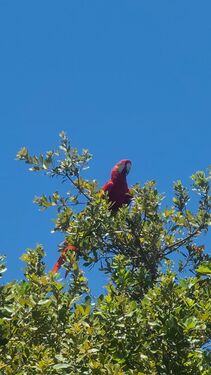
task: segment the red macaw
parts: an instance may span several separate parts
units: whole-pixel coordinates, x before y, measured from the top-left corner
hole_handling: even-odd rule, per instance
[[[113,168],[111,172],[111,179],[102,187],[102,191],[108,193],[109,200],[112,204],[111,209],[114,213],[124,204],[128,205],[130,203],[131,199],[130,191],[128,187],[126,177],[130,170],[131,166],[131,160],[125,159],[118,162]],[[69,245],[64,243],[64,248],[59,258],[53,267],[52,272],[57,273],[65,261],[66,259],[66,254],[69,250],[73,251],[77,251],[77,248],[73,245]],[[65,276],[67,276],[67,271]]]

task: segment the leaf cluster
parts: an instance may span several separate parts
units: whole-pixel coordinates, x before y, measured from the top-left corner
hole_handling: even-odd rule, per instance
[[[8,283],[0,288],[0,371],[4,374],[72,374],[177,374],[209,374],[210,355],[208,349],[211,325],[210,317],[211,313],[210,292],[208,275],[204,265],[197,276],[175,283],[175,274],[169,269],[161,278],[159,282],[147,291],[140,302],[128,296],[123,290],[116,288],[112,282],[107,287],[107,294],[99,296],[94,302],[87,294],[82,298],[82,294],[88,292],[83,274],[76,269],[68,287],[62,282],[56,279],[52,273],[46,274],[43,267],[43,248],[39,246],[33,250],[29,248],[22,258],[26,263],[25,273],[26,279],[22,281]]]
[[[26,262],[23,280],[9,283],[0,287],[0,373],[7,374],[120,374],[154,375],[175,374],[209,374],[211,358],[210,351],[211,310],[210,287],[211,264],[209,255],[202,241],[202,234],[207,234],[211,221],[210,173],[196,172],[192,177],[192,186],[188,190],[180,181],[174,182],[174,194],[171,207],[164,207],[164,196],[158,192],[155,181],[148,181],[143,186],[136,184],[131,189],[132,201],[130,207],[124,206],[114,214],[107,196],[100,191],[95,180],[91,181],[84,178],[83,174],[92,156],[84,149],[81,154],[70,143],[66,135],[62,131],[59,151],[50,151],[45,155],[32,156],[25,147],[18,153],[17,158],[24,161],[31,166],[29,170],[43,172],[50,176],[57,176],[63,182],[69,182],[67,194],[63,197],[59,192],[34,198],[41,210],[53,207],[56,212],[54,223],[54,231],[63,233],[66,244],[77,246],[78,251],[68,254],[65,268],[69,270],[69,283],[63,281],[53,274],[45,272],[44,251],[40,245],[33,249],[28,249],[21,259]],[[101,271],[108,275],[107,293],[93,300],[87,285],[87,281],[80,266],[87,267],[99,266]],[[0,276],[6,270],[3,257],[0,261]],[[173,260],[178,263],[178,272],[173,271]],[[181,277],[186,271],[186,278]]]

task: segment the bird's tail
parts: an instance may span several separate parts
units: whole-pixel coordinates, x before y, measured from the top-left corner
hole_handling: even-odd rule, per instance
[[[61,254],[58,260],[57,261],[54,265],[52,269],[53,274],[54,273],[58,273],[60,268],[61,268],[61,266],[65,263],[66,259],[66,255],[68,251],[77,251],[77,248],[73,245],[66,245],[61,253]],[[68,273],[66,270],[65,279]]]

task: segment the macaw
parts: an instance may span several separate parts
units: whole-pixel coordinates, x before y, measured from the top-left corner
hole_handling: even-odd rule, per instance
[[[111,207],[112,213],[116,213],[120,207],[124,204],[128,205],[130,203],[131,199],[130,191],[128,187],[126,177],[130,170],[131,166],[131,160],[125,159],[120,161],[112,168],[111,175],[111,179],[103,186],[101,190],[105,193],[107,192],[109,201],[112,203]],[[68,245],[65,240],[63,250],[59,258],[53,267],[52,272],[57,273],[62,265],[66,260],[66,253],[69,251],[77,251],[77,248],[73,245]],[[67,276],[67,271],[65,276]]]

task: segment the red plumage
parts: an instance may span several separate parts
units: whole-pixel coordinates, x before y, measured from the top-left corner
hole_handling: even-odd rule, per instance
[[[127,183],[126,177],[129,172],[131,165],[131,161],[126,159],[127,160],[122,160],[115,165],[112,170],[111,174],[111,178],[102,188],[103,192],[108,192],[108,196],[111,203],[112,201],[112,205],[111,207],[112,211],[116,211],[124,204],[129,204],[131,199],[130,192]]]
[[[130,191],[128,187],[126,177],[130,170],[131,164],[131,160],[125,159],[118,162],[113,168],[111,172],[111,179],[102,187],[102,191],[107,192],[109,200],[112,204],[111,209],[114,213],[124,204],[128,205],[131,200]],[[77,248],[73,245],[67,245],[66,246],[64,242],[64,248],[59,258],[53,267],[52,272],[57,273],[62,265],[63,265],[66,259],[66,255],[67,251],[77,251]],[[67,271],[65,276],[67,276]]]
[[[52,271],[52,272],[57,273],[66,260],[66,255],[67,251],[77,251],[77,248],[73,245],[66,245],[64,242],[64,248],[59,258],[56,263],[55,263],[53,268]]]

